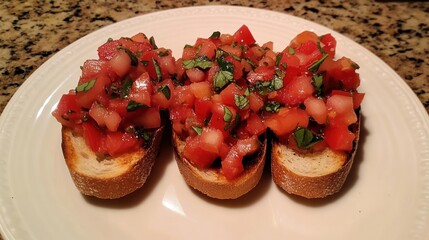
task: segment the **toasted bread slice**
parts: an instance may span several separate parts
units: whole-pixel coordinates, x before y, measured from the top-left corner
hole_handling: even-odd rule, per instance
[[[62,144],[63,154],[68,168],[75,185],[82,194],[104,199],[113,199],[122,197],[140,188],[145,182],[150,173],[155,161],[161,142],[163,131],[163,126],[155,131],[151,142],[148,147],[140,149],[134,152],[126,153],[116,157],[100,156],[96,155],[87,145],[83,137],[73,133],[73,129],[62,126]]]
[[[256,186],[261,178],[265,164],[267,144],[266,136],[263,140],[260,151],[257,153],[252,155],[250,160],[247,164],[243,164],[245,169],[243,174],[234,180],[229,180],[221,173],[219,168],[199,169],[190,163],[183,155],[183,151],[186,143],[180,139],[173,131],[172,140],[175,154],[175,158],[180,172],[184,178],[185,182],[190,186],[195,189],[210,197],[218,199],[235,199],[247,193]]]
[[[280,143],[277,139],[273,138],[272,143],[271,168],[273,181],[280,187],[289,193],[307,198],[322,198],[337,193],[342,187],[346,180],[352,166],[358,143],[360,131],[360,115],[358,122],[352,126],[355,134],[356,138],[353,144],[353,148],[351,152],[347,152],[335,151],[328,148],[321,152],[311,153],[299,153],[295,151],[286,144]]]

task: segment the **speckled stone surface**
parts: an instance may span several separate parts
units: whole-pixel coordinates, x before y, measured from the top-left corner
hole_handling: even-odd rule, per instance
[[[5,1],[1,1],[0,7],[0,114],[9,100],[26,78],[50,57],[69,44],[93,31],[118,21],[138,15],[156,11],[181,7],[214,4],[226,4],[268,9],[301,17],[324,25],[347,36],[367,48],[383,60],[398,73],[417,95],[429,113],[429,3],[404,1],[396,2],[359,0],[351,1],[334,0],[330,1],[321,0],[317,1],[231,0],[212,0],[162,1],[158,0],[142,1],[100,1],[96,4],[89,0],[77,1]]]
[[[0,1],[0,113],[21,84],[41,65],[54,54],[69,44],[95,30],[113,23],[141,14],[180,7],[214,4],[226,4],[268,9],[293,15],[319,23],[345,35],[367,48],[383,60],[401,76],[419,98],[426,109],[429,113],[429,2],[417,2],[403,1],[395,2],[360,0],[348,1],[338,0],[300,1],[252,0],[195,0],[177,1],[173,0],[165,1],[156,0],[140,1],[135,0],[127,1],[113,1],[107,0],[95,2],[90,0],[72,1]]]

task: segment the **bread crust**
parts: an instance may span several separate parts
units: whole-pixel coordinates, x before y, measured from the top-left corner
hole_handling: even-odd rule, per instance
[[[86,144],[83,137],[73,133],[73,129],[62,126],[62,147],[64,158],[73,181],[77,188],[83,195],[92,196],[103,199],[114,199],[122,197],[142,187],[150,173],[156,159],[164,130],[163,126],[156,130],[149,146],[145,148],[141,148],[134,152],[126,153],[116,157],[97,156]]]
[[[261,178],[263,172],[266,159],[267,139],[265,136],[261,146],[261,150],[255,155],[256,157],[250,166],[245,166],[245,170],[243,174],[237,178],[229,181],[224,175],[220,173],[220,169],[199,169],[190,163],[183,155],[183,150],[185,146],[185,142],[180,139],[173,131],[172,140],[176,161],[178,168],[186,183],[193,188],[212,198],[219,199],[235,199],[240,197],[252,190],[258,183]]]
[[[356,138],[354,142],[352,151],[348,153],[338,151],[334,151],[328,148],[321,152],[311,154],[309,153],[297,153],[287,145],[281,143],[275,138],[272,139],[271,171],[273,180],[278,186],[288,193],[308,198],[323,198],[336,193],[341,189],[352,167],[358,145],[360,132],[360,111],[358,111],[358,122],[354,125],[352,130],[355,134]],[[309,162],[309,163],[315,165],[319,164],[317,168],[310,174],[303,174],[303,171],[299,172],[290,165],[301,162]],[[318,163],[310,162],[321,160]],[[330,166],[325,166],[329,162]]]

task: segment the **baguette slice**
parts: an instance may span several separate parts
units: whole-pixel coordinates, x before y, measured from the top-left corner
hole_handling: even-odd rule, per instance
[[[97,156],[87,145],[83,137],[78,135],[74,134],[72,128],[62,126],[62,148],[64,157],[68,168],[75,185],[82,194],[103,199],[114,199],[122,197],[140,188],[145,182],[150,173],[156,159],[161,142],[164,127],[158,128],[154,133],[152,141],[147,148],[141,148],[134,152],[126,153],[116,157]]]
[[[185,146],[185,142],[181,140],[173,131],[172,139],[176,162],[180,172],[184,178],[185,182],[190,186],[195,189],[210,197],[218,199],[236,199],[252,190],[258,183],[261,178],[265,164],[267,144],[267,139],[264,135],[264,140],[261,145],[261,150],[257,153],[251,156],[252,158],[249,163],[244,165],[244,173],[239,177],[233,180],[228,180],[224,175],[220,173],[220,169],[211,168],[209,169],[199,169],[190,163],[183,155],[183,151]]]
[[[288,193],[308,198],[322,198],[337,193],[342,187],[351,169],[358,145],[360,130],[360,111],[358,117],[358,122],[352,126],[352,130],[355,134],[356,138],[353,144],[353,148],[351,152],[345,152],[335,151],[328,148],[321,152],[311,153],[300,153],[296,152],[286,144],[280,143],[277,139],[273,138],[272,143],[272,147],[271,168],[273,181]]]

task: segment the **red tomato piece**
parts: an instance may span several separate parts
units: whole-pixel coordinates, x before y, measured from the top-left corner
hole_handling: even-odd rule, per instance
[[[357,122],[357,117],[353,107],[353,99],[351,96],[337,95],[333,95],[327,99],[326,106],[328,111],[329,125],[344,125],[349,126],[349,125]]]
[[[235,42],[249,46],[253,45],[256,41],[253,36],[249,29],[246,25],[242,25],[233,35],[234,42]]]
[[[78,104],[76,99],[76,95],[74,94],[68,93],[70,94],[64,94],[61,98],[56,108],[52,113],[52,114],[62,125],[70,127],[76,126],[74,125],[82,123],[82,121],[84,114],[81,109],[80,105]]]
[[[251,113],[247,120],[246,127],[245,125],[246,130],[249,134],[258,136],[265,132],[267,128],[262,119],[259,115],[255,113]]]
[[[319,124],[325,124],[327,119],[327,108],[325,102],[321,99],[316,98],[312,96],[309,96],[304,102],[306,109],[305,109],[310,116]]]
[[[290,108],[292,109],[285,108],[281,108],[279,112],[269,117],[265,120],[265,124],[278,136],[283,136],[294,131],[298,127],[307,127],[309,122],[309,117],[306,111],[298,108]]]
[[[351,151],[353,147],[353,142],[355,138],[355,135],[351,132],[349,131],[347,126],[345,125],[336,125],[334,126],[329,126],[325,129],[324,134],[324,139],[330,148],[334,150],[343,151]]]
[[[104,145],[105,137],[104,133],[103,132],[100,128],[96,126],[96,124],[91,121],[87,121],[82,124],[83,134],[83,136],[87,145],[96,153],[105,153]]]
[[[216,153],[209,152],[201,148],[201,139],[200,135],[195,137],[190,137],[186,139],[186,143],[183,154],[184,154],[185,158],[192,162],[195,165],[199,168],[203,168],[201,169],[207,168],[213,163],[215,159],[219,157]]]
[[[128,133],[116,132],[107,132],[105,143],[106,148],[109,155],[112,156],[117,156],[124,153],[138,150],[141,144],[140,140],[133,134]]]
[[[303,103],[305,99],[313,95],[314,91],[314,87],[311,83],[311,81],[309,77],[305,75],[301,75],[286,85],[286,86],[279,90],[277,95],[274,99],[288,106],[293,107],[297,106],[301,103]]]

